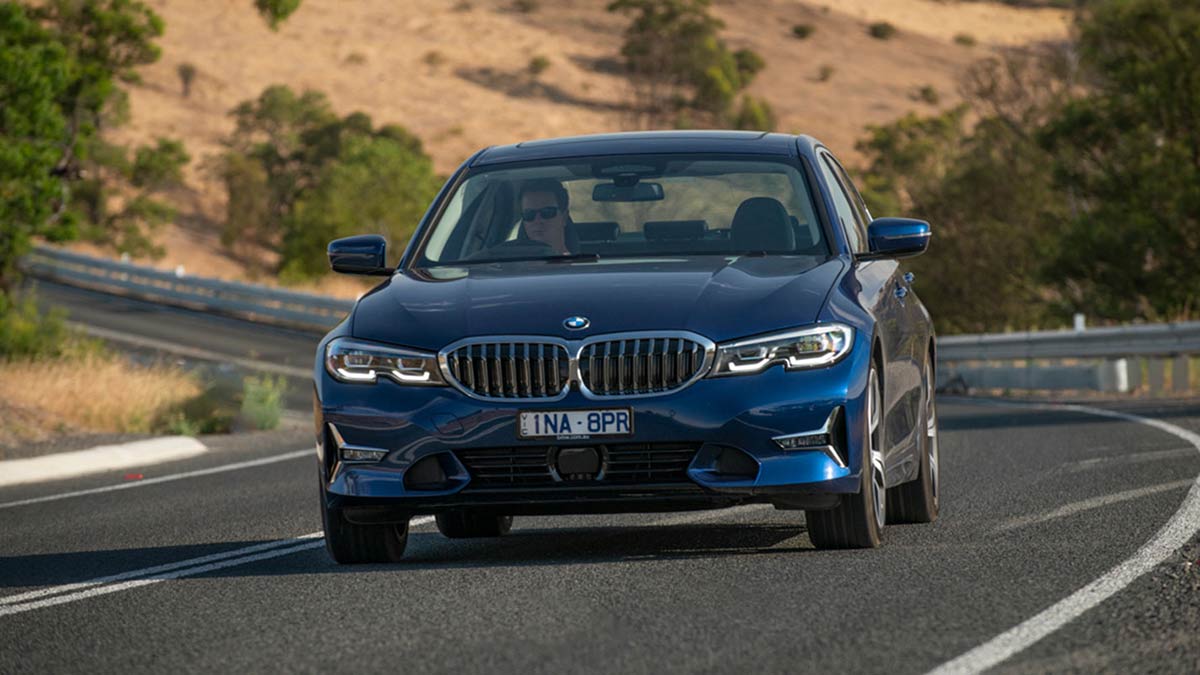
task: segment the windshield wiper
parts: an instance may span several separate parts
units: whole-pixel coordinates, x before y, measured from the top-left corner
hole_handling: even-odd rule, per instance
[[[566,254],[558,256],[543,258],[546,262],[552,263],[586,261],[598,261],[600,258],[599,254],[593,253],[581,253],[579,254]]]
[[[553,256],[538,255],[534,256],[519,256],[495,258],[468,259],[455,261],[441,262],[432,266],[449,266],[480,265],[513,262],[530,262],[534,261],[555,262],[596,261],[601,257],[593,252],[584,254],[568,254]]]

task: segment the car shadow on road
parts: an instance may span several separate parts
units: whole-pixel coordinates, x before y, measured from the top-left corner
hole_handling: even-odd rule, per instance
[[[312,548],[282,556],[205,572],[194,577],[245,577],[332,573],[397,572],[449,568],[497,568],[660,561],[813,552],[802,525],[794,524],[688,524],[625,527],[618,526],[518,529],[500,538],[450,540],[435,532],[412,531],[404,562],[382,565],[336,565],[321,548]],[[0,557],[0,588],[26,588],[76,583],[153,566],[175,563],[272,542],[266,541],[240,541],[206,545],[199,544]],[[153,572],[131,578],[155,578]]]

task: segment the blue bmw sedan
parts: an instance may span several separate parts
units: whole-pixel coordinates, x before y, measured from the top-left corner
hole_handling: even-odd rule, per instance
[[[684,131],[610,134],[528,142],[480,150],[455,172],[432,203],[396,267],[387,267],[384,238],[368,234],[333,241],[327,251],[336,272],[386,276],[319,345],[314,372],[321,503],[327,549],[338,563],[390,562],[402,558],[412,516],[432,514],[447,537],[496,537],[509,532],[513,516],[709,509],[756,502],[804,512],[808,535],[818,548],[877,547],[886,523],[935,521],[939,508],[939,461],[934,393],[935,338],[929,317],[899,260],[926,251],[931,228],[919,219],[872,218],[844,169],[827,148],[811,137],[761,133]]]

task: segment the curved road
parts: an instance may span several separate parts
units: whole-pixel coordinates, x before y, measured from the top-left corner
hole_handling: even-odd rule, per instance
[[[1128,559],[1178,511],[1200,471],[1200,451],[1176,435],[1133,422],[1064,410],[1039,410],[944,398],[941,404],[944,503],[942,520],[930,526],[889,526],[882,549],[820,553],[810,546],[801,514],[753,507],[695,513],[517,519],[512,535],[494,540],[446,540],[425,520],[414,527],[405,564],[336,567],[311,535],[319,531],[314,462],[301,438],[281,436],[256,447],[219,449],[196,459],[148,468],[140,483],[124,483],[120,474],[0,490],[0,672],[227,670],[279,671],[556,672],[766,671],[771,672],[926,672],[1036,615]],[[1200,566],[1194,545],[1039,642],[999,664],[999,672],[1200,671]],[[176,334],[235,352],[243,342],[196,338],[205,326],[286,348],[307,339],[289,333],[277,343],[258,327],[184,313],[194,326]],[[1200,405],[1124,404],[1125,410],[1200,431]],[[178,311],[147,319],[164,327]]]

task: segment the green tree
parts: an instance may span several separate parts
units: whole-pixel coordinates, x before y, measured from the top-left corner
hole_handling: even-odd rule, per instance
[[[362,230],[384,233],[396,246],[406,239],[440,184],[418,138],[399,125],[374,126],[370,117],[357,111],[339,119],[322,93],[307,91],[298,95],[286,86],[271,86],[256,99],[239,104],[232,113],[238,125],[218,166],[229,195],[227,216],[222,238],[229,247],[244,239],[282,251],[278,270],[292,280],[320,275],[328,270],[324,251],[329,239]]]
[[[383,234],[391,247],[399,248],[406,244],[419,220],[440,186],[440,181],[434,175],[429,157],[393,138],[386,136],[355,135],[346,141],[336,162],[331,163],[317,186],[298,201],[294,212],[285,222],[282,251],[284,261],[281,272],[285,279],[313,278],[328,272],[326,246],[331,239],[361,233]]]
[[[1187,0],[1096,0],[1082,11],[1079,22],[1079,59],[1088,83],[1087,94],[1071,102],[1062,114],[1046,125],[1041,138],[1055,156],[1058,182],[1074,211],[1053,274],[1076,309],[1110,318],[1163,320],[1195,313],[1200,296],[1200,168],[1200,7]]]
[[[255,0],[255,7],[268,23],[272,30],[277,30],[278,26],[300,7],[301,0]]]
[[[718,35],[725,24],[709,13],[711,0],[615,0],[608,5],[608,11],[632,15],[621,51],[634,91],[635,104],[642,124],[650,126],[689,126],[696,122],[716,126],[730,126],[739,116],[737,97],[766,65],[762,57],[748,48],[731,52]],[[756,122],[774,121],[771,116],[759,116]],[[763,108],[761,103],[749,103],[751,107]]]
[[[1057,51],[1050,49],[1038,52],[1014,51],[976,65],[963,81],[968,104],[928,118],[909,115],[891,124],[873,127],[857,147],[870,162],[859,183],[875,215],[909,214],[931,220],[935,233],[929,254],[908,263],[920,280],[918,289],[942,332],[981,332],[1036,325],[1066,316],[1053,291],[1049,264],[1058,253],[1063,223],[1068,217],[1068,206],[1054,183],[1053,159],[1036,140],[1038,125],[1058,113],[1069,90]]]
[[[69,238],[72,232],[69,222],[51,218],[55,201],[62,201],[62,182],[54,174],[64,151],[67,124],[59,101],[65,94],[74,76],[72,63],[63,47],[29,17],[22,6],[12,3],[0,4],[0,102],[0,202],[0,296],[9,295],[15,286],[17,275],[16,262],[29,248],[32,237],[43,236],[55,239]],[[7,310],[10,303],[4,297],[0,297],[0,310]]]

